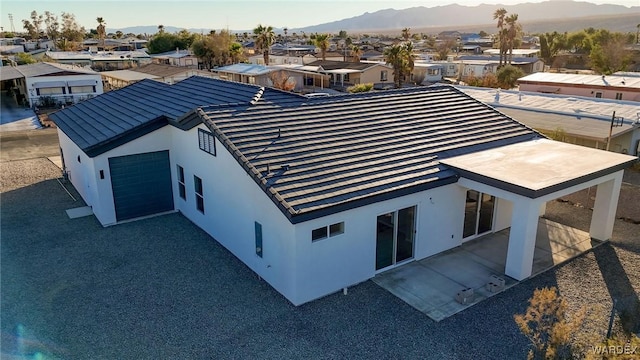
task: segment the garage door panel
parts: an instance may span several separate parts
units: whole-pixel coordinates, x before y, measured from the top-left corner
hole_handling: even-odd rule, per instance
[[[155,152],[131,155],[119,157],[109,158],[109,164],[116,216],[117,221],[139,217],[172,210],[174,209],[171,177],[169,155],[168,151]]]

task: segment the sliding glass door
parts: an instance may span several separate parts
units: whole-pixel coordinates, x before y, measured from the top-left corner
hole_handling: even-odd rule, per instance
[[[413,206],[396,211],[380,215],[377,218],[376,253],[376,270],[382,269],[413,257],[415,234],[416,233],[415,222],[416,207]]]
[[[464,222],[463,235],[463,239],[469,239],[478,235],[483,234],[492,230],[495,205],[495,198],[496,197],[473,190],[468,190],[466,197]]]

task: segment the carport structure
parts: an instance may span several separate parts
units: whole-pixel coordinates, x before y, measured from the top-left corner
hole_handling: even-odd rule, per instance
[[[457,170],[460,175],[458,186],[494,196],[507,202],[511,208],[510,217],[511,225],[505,270],[505,274],[517,280],[521,280],[531,277],[539,216],[544,209],[546,202],[592,186],[597,186],[597,193],[592,215],[589,233],[592,239],[603,241],[609,240],[612,234],[616,210],[624,169],[638,159],[635,157],[543,139],[538,139],[441,160],[442,163]]]

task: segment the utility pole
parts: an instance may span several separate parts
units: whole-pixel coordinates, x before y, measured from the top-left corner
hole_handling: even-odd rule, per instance
[[[10,25],[11,31],[14,35],[15,33],[15,28],[13,20],[13,15],[14,14],[10,13],[8,15],[10,21]]]

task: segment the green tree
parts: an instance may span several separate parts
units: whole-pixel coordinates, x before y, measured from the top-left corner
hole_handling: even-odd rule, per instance
[[[191,45],[191,49],[196,56],[201,60],[205,69],[210,69],[217,66],[222,66],[241,61],[243,53],[242,46],[238,43],[234,41],[234,36],[224,29],[218,33],[213,31],[210,34],[198,37]]]
[[[147,45],[148,52],[151,54],[163,53],[177,49],[183,50],[189,48],[193,42],[195,35],[183,30],[176,34],[167,33],[165,30],[154,35]]]
[[[626,70],[627,66],[632,62],[632,56],[630,51],[626,49],[626,44],[625,40],[622,36],[603,43],[594,43],[591,51],[589,57],[591,68],[601,74],[608,75],[618,71]]]
[[[255,45],[257,49],[263,53],[263,58],[265,65],[269,66],[269,59],[270,49],[272,45],[275,41],[275,35],[272,26],[264,26],[260,24],[252,30],[255,37]]]
[[[27,32],[30,39],[37,39],[37,32],[35,29],[35,28],[32,23],[28,20],[22,20],[23,24],[23,27],[26,31]]]
[[[58,21],[58,17],[49,11],[45,11],[44,13],[45,33],[49,39],[55,42],[59,37],[60,33],[59,29],[60,25]]]
[[[60,36],[68,41],[74,45],[79,42],[83,40],[86,32],[84,27],[80,26],[77,22],[74,14],[70,13],[62,12],[62,19],[61,32]]]
[[[18,65],[31,64],[38,62],[29,54],[25,53],[19,53],[17,54],[16,55],[16,62]]]
[[[326,60],[326,53],[330,45],[329,40],[329,35],[327,34],[317,34],[316,32],[314,39],[314,45],[319,48],[321,52],[321,56],[322,60]]]
[[[500,87],[504,89],[510,89],[515,87],[517,83],[517,80],[525,75],[523,71],[519,68],[515,67],[511,65],[506,65],[499,69],[496,74],[497,79]]]
[[[43,15],[38,15],[38,14],[35,10],[30,13],[31,22],[34,28],[36,36],[35,39],[39,39],[41,32],[41,27],[43,20]]]

